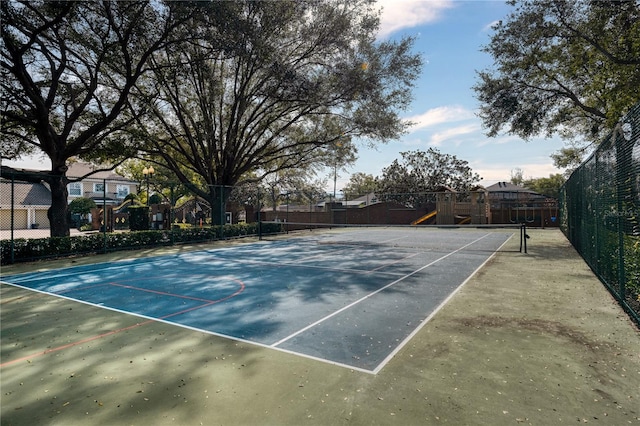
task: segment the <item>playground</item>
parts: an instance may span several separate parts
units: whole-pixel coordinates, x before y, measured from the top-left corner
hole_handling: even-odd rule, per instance
[[[480,186],[471,191],[458,192],[442,187],[437,192],[389,194],[373,194],[340,200],[309,201],[305,204],[288,202],[294,195],[288,195],[285,202],[273,209],[264,208],[261,212],[262,221],[275,222],[351,224],[376,224],[421,226],[430,225],[484,225],[488,224],[501,225],[525,224],[531,227],[557,227],[559,223],[557,201],[526,190],[517,191],[510,189],[503,191],[490,191]]]

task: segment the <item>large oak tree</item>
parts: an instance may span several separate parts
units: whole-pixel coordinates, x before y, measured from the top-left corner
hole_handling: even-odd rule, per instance
[[[149,71],[149,59],[153,53],[171,43],[175,29],[197,12],[196,8],[181,2],[166,3],[143,1],[100,1],[96,0],[63,2],[2,0],[0,17],[2,38],[0,47],[1,95],[3,100],[1,112],[2,158],[12,158],[32,152],[44,154],[51,160],[51,170],[36,176],[49,184],[53,201],[48,212],[52,236],[69,236],[67,193],[67,162],[71,157],[100,158],[115,161],[127,154],[122,145],[128,136],[124,131],[135,119],[135,112],[129,108],[128,98],[137,80]]]
[[[140,136],[146,139],[144,151],[153,158],[159,158],[195,193],[215,204],[225,199],[231,186],[289,170],[298,170],[322,164],[337,167],[331,158],[340,142],[362,137],[372,142],[389,140],[402,134],[408,124],[400,119],[399,114],[410,103],[413,84],[421,69],[421,57],[411,52],[413,40],[408,38],[395,42],[375,42],[380,17],[374,2],[367,0],[338,0],[329,2],[317,0],[261,2],[248,1],[223,2],[225,20],[207,27],[212,29],[197,42],[169,48],[154,55],[154,77],[138,84],[138,108],[149,110],[148,116],[140,120]],[[190,181],[184,170],[200,175],[202,184]],[[340,154],[341,162],[349,153]]]

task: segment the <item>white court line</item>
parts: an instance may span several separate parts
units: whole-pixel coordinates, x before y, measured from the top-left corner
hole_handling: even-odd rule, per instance
[[[3,277],[9,280],[13,283],[28,282],[55,279],[105,271],[125,269],[135,266],[158,263],[165,261],[170,257],[180,256],[181,255],[163,255],[145,258],[122,259],[92,264],[77,265],[59,268],[38,270],[38,271],[15,274]]]
[[[272,347],[276,347],[283,343],[300,334],[318,325],[344,311],[373,296],[390,287],[423,270],[448,257],[483,239],[491,234],[486,234],[481,237],[443,256],[396,280],[372,292],[334,312],[324,317],[284,338],[270,345]]]
[[[372,371],[375,375],[382,370],[386,365],[431,319],[455,296],[466,283],[470,281],[472,277],[492,259],[513,236],[513,233],[501,244],[499,248],[495,251],[464,280],[459,286],[436,307],[425,319],[421,321],[420,325],[413,330],[377,367]]]
[[[421,254],[420,252],[416,252],[408,255],[402,258],[400,258],[390,262],[388,262],[372,270],[371,272],[376,272],[382,269],[400,262],[411,258]],[[384,271],[380,273],[385,273]]]
[[[369,374],[375,374],[372,370],[368,370],[363,368],[318,357],[282,348],[271,347],[270,345],[242,338],[192,326],[152,316],[115,308],[99,303],[95,303],[73,298],[59,294],[35,289],[18,284],[6,282],[0,280],[0,284],[12,286],[33,292],[59,298],[78,303],[115,312],[122,314],[162,323],[190,330],[224,338],[234,341],[278,351],[284,353],[290,354],[351,370]],[[198,307],[197,309],[211,305],[206,304]]]

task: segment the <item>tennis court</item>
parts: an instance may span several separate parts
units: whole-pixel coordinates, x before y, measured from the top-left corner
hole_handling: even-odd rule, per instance
[[[3,282],[117,311],[297,354],[358,370],[377,373],[420,328],[509,238],[518,233],[518,229],[460,229],[368,227],[310,231],[285,239],[277,238],[223,248],[83,266],[3,277]]]

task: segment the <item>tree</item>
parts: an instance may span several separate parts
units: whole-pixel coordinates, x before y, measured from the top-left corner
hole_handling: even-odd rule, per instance
[[[93,0],[89,1],[65,2],[3,0],[0,5],[2,41],[0,55],[2,105],[0,131],[3,138],[2,158],[14,158],[34,151],[44,153],[51,161],[51,171],[40,174],[40,178],[50,184],[52,203],[48,213],[52,236],[69,236],[67,193],[67,161],[72,157],[107,159],[113,164],[130,152],[125,147],[130,135],[123,130],[136,119],[135,111],[129,108],[129,96],[138,79],[149,70],[148,60],[154,52],[170,43],[175,29],[197,11],[195,7],[178,2],[163,4],[159,2],[137,1],[118,2]]]
[[[270,175],[261,181],[261,185],[262,191],[265,196],[267,203],[272,209],[275,212],[279,203],[285,198],[290,202],[291,194],[299,193],[310,187],[323,187],[325,184],[319,185],[312,183],[314,175],[312,171],[308,169],[288,169],[279,171]]]
[[[640,98],[640,3],[633,0],[608,1],[588,0],[529,0],[518,2],[514,0],[510,3],[517,7],[506,20],[496,24],[490,43],[482,49],[493,57],[496,67],[478,72],[479,82],[473,87],[481,103],[480,116],[491,138],[503,131],[527,139],[539,135],[550,136],[557,133],[568,140],[580,140],[579,146],[597,143]],[[576,159],[562,160],[565,153],[556,153],[556,160],[571,165]],[[572,149],[566,153],[572,156],[580,151]]]
[[[139,189],[139,198],[142,203],[146,204],[146,198],[155,193],[161,198],[161,202],[174,205],[177,200],[185,196],[189,197],[193,194],[182,184],[178,181],[173,172],[165,167],[157,164],[157,160],[151,159],[146,159],[149,161],[143,161],[136,159],[132,159],[125,162],[117,168],[117,173],[134,181],[138,181],[143,184]],[[149,180],[149,190],[152,194],[147,194],[146,177],[143,172],[144,168],[153,165],[155,171]],[[191,180],[196,180],[197,176],[191,174]]]
[[[524,186],[540,194],[546,195],[547,197],[556,198],[556,200],[559,196],[561,186],[566,182],[566,178],[561,174],[552,174],[547,178],[542,178],[532,179],[524,181]]]
[[[524,172],[521,168],[516,168],[511,171],[511,177],[510,182],[515,185],[520,186],[523,184],[524,180]]]
[[[349,182],[345,185],[342,191],[346,199],[351,199],[360,196],[368,194],[376,190],[376,181],[374,175],[358,172],[351,175]]]
[[[413,207],[419,207],[427,200],[426,193],[438,191],[445,187],[460,192],[470,191],[474,185],[481,180],[480,176],[473,172],[466,161],[458,159],[455,155],[445,154],[433,148],[429,148],[426,152],[420,151],[401,152],[402,161],[394,160],[391,165],[383,169],[383,176],[377,180],[377,193],[385,199],[399,201]]]
[[[82,198],[77,198],[73,200],[69,203],[69,212],[72,214],[76,214],[80,215],[84,219],[90,213],[92,209],[96,208],[97,206],[94,200],[88,198],[80,197]]]
[[[367,138],[371,141],[384,141],[400,136],[409,124],[401,120],[398,113],[408,106],[414,81],[421,69],[421,57],[410,52],[413,40],[409,38],[396,42],[375,42],[375,36],[379,21],[368,0],[247,2],[215,2],[218,15],[198,43],[187,43],[154,56],[155,78],[139,85],[138,107],[150,109],[149,119],[139,121],[141,133],[147,140],[146,152],[158,157],[193,191],[214,204],[225,198],[232,186],[288,170],[300,170],[326,163],[326,154],[337,141],[354,137]],[[200,175],[201,185],[190,184],[185,169]]]
[[[355,162],[357,158],[357,148],[349,138],[341,138],[333,144],[326,148],[326,160],[324,161],[325,165],[332,169],[331,174],[333,182],[333,188],[332,199],[336,200],[337,194],[337,179],[339,175],[339,172],[347,170],[347,168]]]

